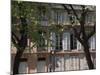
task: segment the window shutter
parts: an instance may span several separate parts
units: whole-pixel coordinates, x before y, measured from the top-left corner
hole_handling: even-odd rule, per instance
[[[70,33],[68,32],[64,32],[63,35],[62,42],[63,46],[63,50],[70,50]]]

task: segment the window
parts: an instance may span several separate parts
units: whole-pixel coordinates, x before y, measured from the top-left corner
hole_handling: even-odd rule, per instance
[[[56,34],[56,50],[62,50],[62,35],[60,34]]]
[[[54,17],[53,17],[56,24],[63,24],[65,19],[65,15],[66,16],[64,12],[56,10],[55,12],[54,10]]]
[[[70,59],[69,55],[65,55],[64,58],[64,62],[65,63],[64,66],[65,64],[64,69],[66,71],[70,70]]]
[[[94,12],[88,12],[87,16],[86,17],[86,25],[93,25],[95,21],[95,16],[96,16]]]
[[[77,41],[74,35],[72,33],[70,36],[70,45],[71,49],[77,49]]]
[[[81,49],[81,45],[77,40],[73,34],[70,34],[70,32],[65,32],[62,34],[58,34],[52,33],[52,43],[53,47],[52,48],[56,50],[63,50],[61,49],[65,50],[76,49]]]
[[[52,12],[52,16],[53,22],[54,24],[67,25],[69,24],[69,18],[67,13],[65,12],[67,11],[61,10],[53,10]]]
[[[97,49],[95,48],[96,46],[96,36],[94,34],[89,40],[90,49]]]
[[[64,38],[62,38],[63,50],[70,50],[70,33],[68,32],[64,32],[62,36]]]
[[[39,15],[38,19],[40,22],[41,26],[48,26],[48,14],[45,8],[46,7],[41,6],[39,9],[40,13],[39,11]]]
[[[38,50],[45,49],[46,49],[46,42],[45,35],[46,33],[42,31],[38,31],[39,36],[38,39]]]
[[[19,74],[24,74],[28,73],[28,67],[27,60],[23,58],[22,60],[21,58],[21,61],[19,65],[19,71],[18,69]]]
[[[72,70],[79,70],[79,59],[77,55],[74,55],[70,57],[72,61]]]
[[[64,58],[60,56],[56,56],[55,59],[55,71],[64,71]]]
[[[39,47],[43,47],[45,42],[44,43],[43,32],[41,31],[39,31],[40,39]]]
[[[60,23],[60,17],[61,19],[60,12],[56,11],[54,13],[55,18],[54,16],[54,20],[57,25],[58,24]]]
[[[79,41],[77,39],[77,50],[82,50],[83,48],[83,47]]]
[[[42,14],[40,24],[41,22],[41,26],[48,26],[48,19],[46,15],[47,14]]]
[[[73,55],[66,55],[64,56],[65,68],[64,67],[65,71],[74,70],[79,70],[79,57],[76,55],[71,56]]]
[[[51,32],[50,41],[51,39],[50,47],[52,48],[49,50],[55,50],[56,48],[55,49],[56,45],[56,36],[55,32]]]
[[[80,70],[84,70],[88,69],[87,61],[86,60],[85,56],[82,55],[80,58]]]
[[[45,72],[45,68],[46,64],[45,58],[38,58],[37,65],[37,72]]]
[[[69,17],[67,13],[66,12],[65,10],[62,14],[63,14],[63,19],[62,17],[63,21],[64,26],[65,25],[69,25]]]
[[[62,50],[62,34],[55,34],[53,31],[51,34],[51,50]]]

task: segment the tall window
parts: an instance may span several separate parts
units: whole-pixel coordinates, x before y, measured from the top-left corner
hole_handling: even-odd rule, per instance
[[[54,20],[56,24],[61,24],[61,16],[62,18],[60,11],[55,11],[54,17],[55,15]]]
[[[40,23],[40,25],[43,26],[48,26],[48,14],[44,6],[41,6],[39,9],[40,13],[39,11],[39,18],[38,16]]]
[[[96,17],[94,16],[96,16],[94,12],[88,12],[87,16],[86,17],[86,25],[94,25],[95,19]]]
[[[62,34],[57,34],[54,32],[52,32],[51,35],[51,50],[62,50]]]
[[[28,68],[27,59],[24,58],[20,60],[19,68],[18,72],[20,73],[18,74],[24,74],[28,73]]]
[[[56,45],[56,36],[55,32],[51,32],[50,36],[51,34],[50,38],[51,42],[50,45],[51,46],[50,50],[55,50],[56,48],[55,49]]]
[[[77,49],[77,41],[74,35],[72,33],[70,36],[70,45],[71,49]]]
[[[96,36],[94,35],[89,39],[89,43],[90,49],[96,49]]]
[[[66,12],[65,12],[61,10],[58,11],[59,10],[54,11],[53,15],[54,13],[54,17],[53,17],[56,24],[58,24],[62,25],[66,23],[66,20],[68,23],[67,19],[68,21],[67,17],[68,19]]]
[[[77,46],[79,49],[80,45],[81,44],[77,45],[77,40],[74,35],[69,32],[65,31],[67,32],[64,32],[61,34],[52,33],[52,49],[57,50],[66,50],[77,49]]]
[[[41,31],[38,31],[38,35],[39,33],[38,37],[39,35],[38,39],[39,37],[38,42],[38,50],[45,49],[46,45],[45,39],[46,40],[44,37],[45,37],[45,32]]]
[[[63,50],[70,50],[70,32],[64,32],[62,36],[62,38]]]
[[[45,69],[46,63],[45,59],[46,60],[45,58],[38,58],[37,67],[37,72],[46,72]]]
[[[62,35],[60,34],[56,34],[56,50],[62,50]]]
[[[64,58],[60,56],[55,56],[55,71],[64,71]]]
[[[77,50],[82,50],[83,48],[82,44],[77,40]]]

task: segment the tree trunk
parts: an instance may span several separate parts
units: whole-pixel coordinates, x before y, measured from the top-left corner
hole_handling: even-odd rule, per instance
[[[89,52],[89,48],[88,43],[85,42],[84,46],[84,50],[87,62],[88,68],[90,69],[94,69],[94,65],[91,58],[91,53]]]
[[[27,23],[25,18],[24,17],[20,17],[21,22],[22,26],[21,31],[20,29],[21,37],[21,38],[18,42],[19,48],[17,48],[17,52],[15,58],[14,58],[13,71],[13,75],[18,74],[19,65],[20,63],[20,59],[27,45]]]
[[[20,62],[20,58],[22,55],[24,50],[18,50],[14,59],[13,70],[13,75],[18,74],[18,71]]]

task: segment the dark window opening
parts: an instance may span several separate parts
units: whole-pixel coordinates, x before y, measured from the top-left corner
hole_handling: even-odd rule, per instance
[[[61,34],[56,34],[56,50],[62,50],[62,38]]]
[[[70,39],[70,45],[71,49],[77,49],[77,40],[73,34],[71,34],[70,37],[71,41]]]
[[[38,61],[45,61],[47,59],[43,58],[38,58]]]
[[[27,58],[20,58],[20,62],[23,62],[27,61]]]

